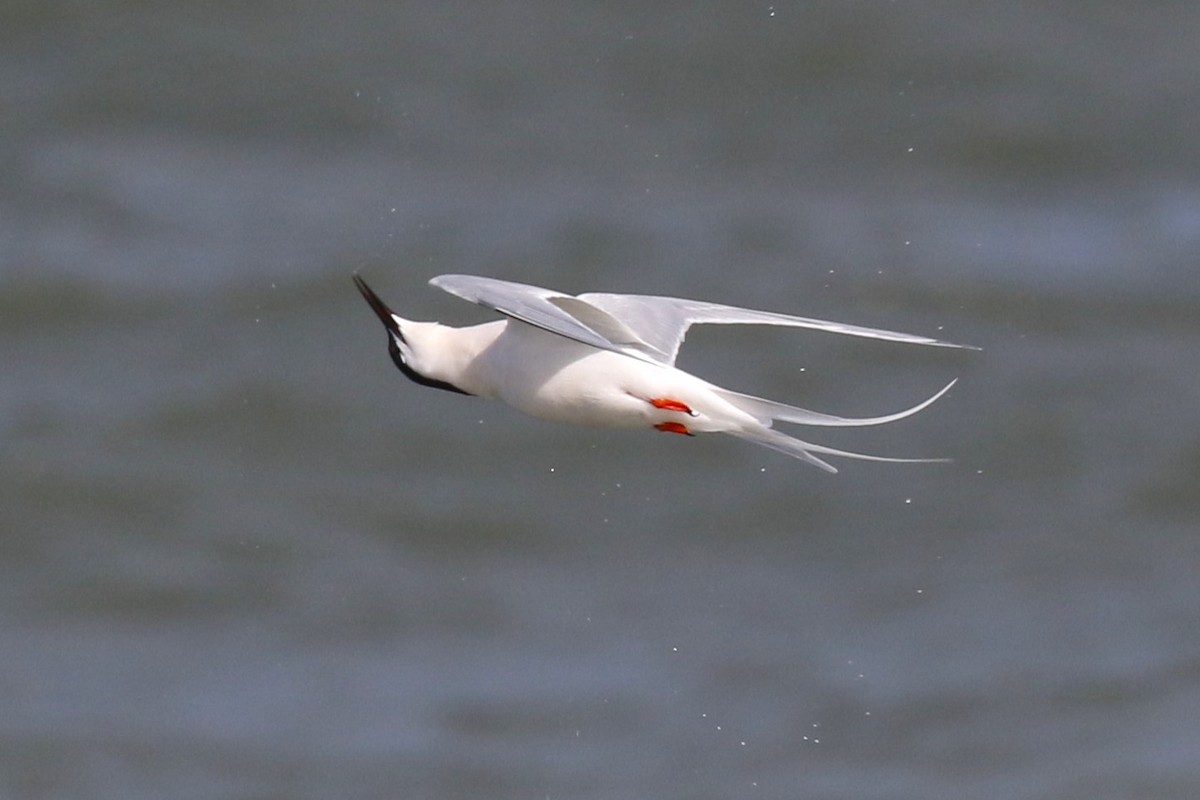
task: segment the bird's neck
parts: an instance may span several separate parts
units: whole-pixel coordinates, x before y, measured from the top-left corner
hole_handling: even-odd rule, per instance
[[[489,348],[504,329],[507,321],[499,320],[469,327],[458,328],[431,323],[421,331],[422,350],[425,355],[425,373],[435,379],[447,382],[469,394],[484,396],[494,395],[491,377],[479,356]]]

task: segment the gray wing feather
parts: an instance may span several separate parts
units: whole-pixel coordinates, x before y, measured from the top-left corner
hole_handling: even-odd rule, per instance
[[[671,297],[601,293],[588,293],[576,296],[525,284],[469,275],[442,275],[430,280],[431,285],[520,321],[594,347],[672,366],[688,329],[693,324],[753,324],[798,327],[888,341],[956,348],[969,347],[926,337],[835,322]]]
[[[927,337],[830,321],[774,313],[686,299],[654,296],[596,293],[580,294],[580,299],[621,319],[652,347],[667,356],[664,363],[673,364],[688,328],[694,324],[752,324],[797,327],[889,341],[946,347],[977,349]]]
[[[639,337],[629,326],[611,314],[570,295],[535,286],[489,278],[465,275],[441,275],[431,280],[430,284],[461,298],[476,303],[519,321],[591,346],[662,363],[663,356]]]

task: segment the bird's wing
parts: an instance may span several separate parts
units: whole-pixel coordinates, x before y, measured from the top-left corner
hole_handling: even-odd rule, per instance
[[[926,337],[841,323],[672,297],[602,293],[590,293],[574,296],[535,286],[489,278],[465,275],[442,275],[430,280],[431,285],[520,321],[592,346],[672,366],[688,329],[692,324],[753,324],[798,327],[889,341],[936,346],[976,349]]]
[[[660,363],[669,363],[668,357],[616,316],[579,298],[549,289],[496,279],[465,275],[442,275],[431,279],[430,284],[456,296],[491,309],[511,318],[594,347]]]
[[[808,318],[672,297],[597,293],[580,294],[576,300],[598,309],[617,319],[631,330],[654,351],[663,354],[662,363],[673,364],[688,328],[694,324],[753,324],[798,327],[889,341],[946,347],[978,349],[926,337],[823,320]]]

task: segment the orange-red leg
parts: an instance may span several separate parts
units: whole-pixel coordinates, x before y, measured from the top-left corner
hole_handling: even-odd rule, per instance
[[[653,426],[660,431],[684,435],[692,435],[683,423],[675,422],[662,422]]]
[[[648,401],[655,407],[661,409],[686,413],[692,416],[698,415],[686,404],[676,400],[668,398],[652,398]]]

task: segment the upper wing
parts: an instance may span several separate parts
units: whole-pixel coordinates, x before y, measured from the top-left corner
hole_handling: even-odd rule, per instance
[[[465,275],[442,275],[432,279],[429,284],[469,301],[477,303],[514,319],[591,346],[661,363],[668,363],[667,356],[642,338],[635,330],[613,315],[574,296],[535,286],[489,278]]]
[[[686,299],[656,296],[596,293],[574,296],[534,286],[483,277],[463,275],[442,275],[430,280],[431,285],[515,319],[595,347],[669,365],[673,365],[688,328],[694,324],[755,324],[799,327],[890,341],[948,347],[969,347],[926,337],[829,321],[793,316]]]
[[[889,341],[957,348],[978,349],[970,346],[961,345],[926,337],[829,321],[754,310],[700,301],[659,296],[590,293],[580,295],[578,299],[602,310],[622,321],[653,349],[665,355],[664,363],[673,364],[688,328],[694,324],[754,324],[798,327]]]

